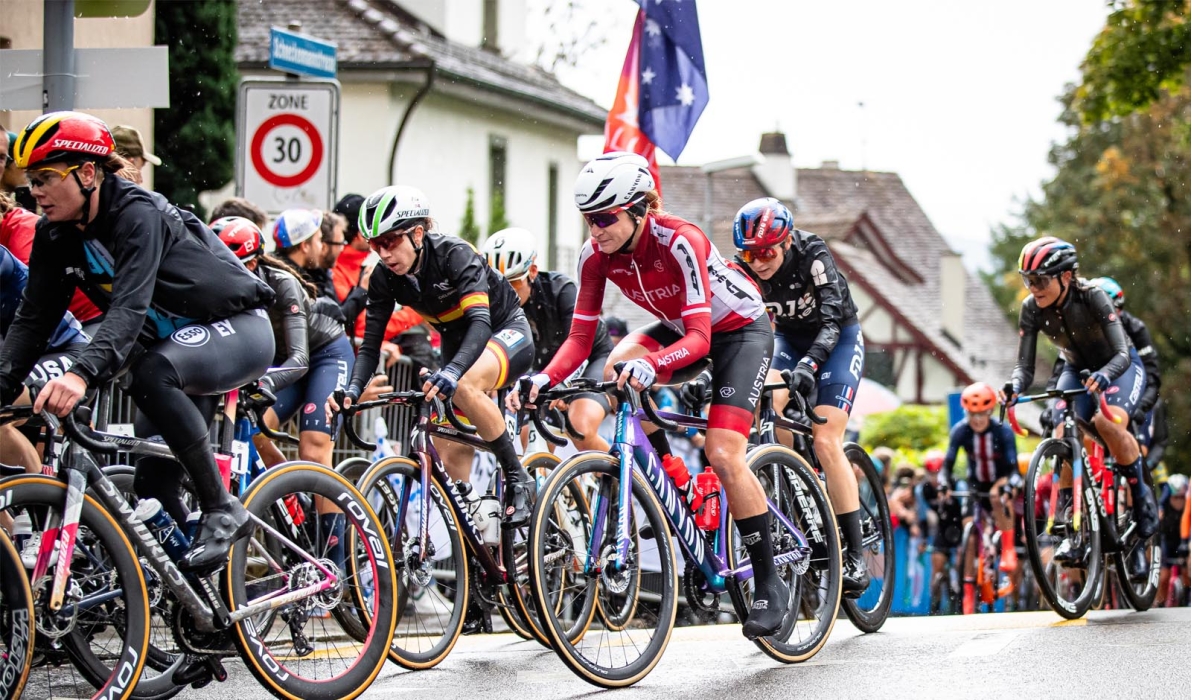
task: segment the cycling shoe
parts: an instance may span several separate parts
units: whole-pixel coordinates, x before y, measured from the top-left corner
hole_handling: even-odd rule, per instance
[[[1152,489],[1143,486],[1134,498],[1133,509],[1134,518],[1137,526],[1134,535],[1139,540],[1147,540],[1157,532],[1159,527],[1158,507]]]
[[[532,512],[537,483],[526,475],[523,481],[519,476],[517,481],[507,480],[504,495],[504,515],[502,526],[507,529],[522,527],[528,523]]]
[[[742,632],[745,637],[752,640],[771,635],[778,631],[782,626],[789,608],[790,591],[785,583],[775,577],[774,582],[758,584],[755,589],[750,613],[742,628]]]
[[[1145,582],[1150,572],[1149,564],[1146,558],[1146,544],[1139,544],[1130,551],[1126,557],[1126,567],[1130,582],[1138,583]]]
[[[867,590],[871,582],[866,566],[860,558],[846,555],[844,561],[842,580],[842,596],[852,599],[859,598],[866,589]]]
[[[1074,544],[1071,539],[1065,538],[1056,548],[1053,557],[1055,561],[1063,563],[1071,567],[1080,567],[1085,564],[1088,554],[1088,549],[1086,545],[1082,544]]]
[[[184,554],[179,564],[180,569],[193,573],[210,571],[221,567],[226,564],[231,546],[238,540],[251,534],[254,526],[250,516],[238,500],[231,499],[219,507],[203,510],[191,548]]]

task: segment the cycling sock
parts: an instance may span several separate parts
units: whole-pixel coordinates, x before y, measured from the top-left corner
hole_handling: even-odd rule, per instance
[[[846,513],[838,513],[836,519],[848,549],[848,556],[855,559],[860,559],[862,544],[861,521],[859,509]]]
[[[668,439],[664,430],[660,429],[647,435],[648,441],[657,453],[660,459],[668,455],[672,454]]]
[[[175,450],[175,455],[190,476],[202,510],[207,511],[220,508],[232,499],[221,479],[208,438],[204,438],[180,450]]]
[[[772,543],[770,535],[770,515],[768,511],[758,515],[736,521],[737,528],[749,554],[754,574],[755,586],[764,581],[770,581],[777,575],[773,560],[774,556]]]
[[[1145,486],[1145,478],[1143,472],[1144,467],[1141,454],[1135,461],[1125,466],[1122,471],[1126,473],[1128,482],[1130,484],[1132,495],[1136,498],[1140,497]]]
[[[521,476],[527,473],[521,464],[512,441],[508,433],[503,431],[498,438],[487,443],[498,462],[506,479],[512,481],[525,481],[526,479]]]
[[[183,500],[182,478],[184,474],[183,470],[176,461],[158,457],[142,457],[137,460],[133,486],[138,497],[142,499],[156,498],[177,524],[185,523],[189,514],[189,510]]]
[[[323,548],[326,557],[343,571],[345,563],[343,542],[345,525],[345,516],[341,513],[319,514],[319,521],[321,541],[315,545]]]

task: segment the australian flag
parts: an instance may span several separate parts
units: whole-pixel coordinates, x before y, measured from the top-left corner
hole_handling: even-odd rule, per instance
[[[638,0],[641,5],[614,103],[606,123],[605,151],[623,150],[641,154],[650,162],[656,182],[660,182],[654,155],[655,145],[675,160],[679,157],[708,101],[708,88],[697,15],[694,0]]]

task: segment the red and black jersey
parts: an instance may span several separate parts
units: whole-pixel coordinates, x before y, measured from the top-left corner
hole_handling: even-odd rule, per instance
[[[604,254],[591,239],[582,247],[579,264],[579,290],[569,338],[545,371],[554,384],[570,375],[589,354],[602,308],[606,280],[611,280],[630,300],[651,313],[681,336],[680,341],[645,356],[664,379],[676,370],[708,355],[712,334],[737,330],[746,326],[766,312],[759,291],[739,267],[726,261],[697,226],[675,216],[649,214],[642,234],[633,251],[621,254]]]

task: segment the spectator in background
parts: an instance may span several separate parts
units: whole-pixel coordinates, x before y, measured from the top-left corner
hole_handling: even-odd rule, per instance
[[[10,193],[0,191],[0,244],[7,248],[20,262],[27,266],[29,262],[36,227],[39,217],[30,211],[20,207]],[[81,290],[76,289],[68,309],[83,326],[83,330],[89,337],[101,319],[102,313],[99,308],[92,303]]]
[[[232,197],[218,205],[211,214],[210,219],[214,221],[224,217],[237,216],[250,220],[262,231],[266,230],[268,222],[268,215],[258,206],[246,199],[238,197]]]
[[[875,462],[875,466],[879,474],[883,487],[887,494],[890,490],[891,470],[894,454],[893,450],[885,446],[880,446],[871,451],[871,457]]]
[[[1188,551],[1187,534],[1182,532],[1181,523],[1186,521],[1187,499],[1189,484],[1189,478],[1182,474],[1177,474],[1170,476],[1163,488],[1160,503],[1160,520],[1159,537],[1162,557],[1156,605],[1164,607],[1174,607],[1180,605],[1181,601],[1167,600],[1171,575],[1173,566],[1179,565],[1182,569],[1181,575],[1186,589],[1189,585],[1189,570],[1187,566]]]
[[[16,134],[7,130],[0,126],[0,154],[4,154],[4,166],[0,173],[0,192],[8,193],[15,201],[18,206],[30,212],[37,213],[38,209],[27,182],[24,169],[17,167],[14,159],[13,146],[16,140]]]
[[[910,463],[900,463],[896,470],[888,500],[891,516],[896,526],[906,527],[911,537],[921,537],[921,532],[915,491],[916,481],[916,470]]]
[[[158,167],[163,163],[158,157],[146,149],[141,133],[133,127],[125,125],[112,126],[111,132],[115,143],[116,152],[131,162],[136,168],[137,172],[135,178],[136,184],[143,184],[143,173],[147,163]]]

